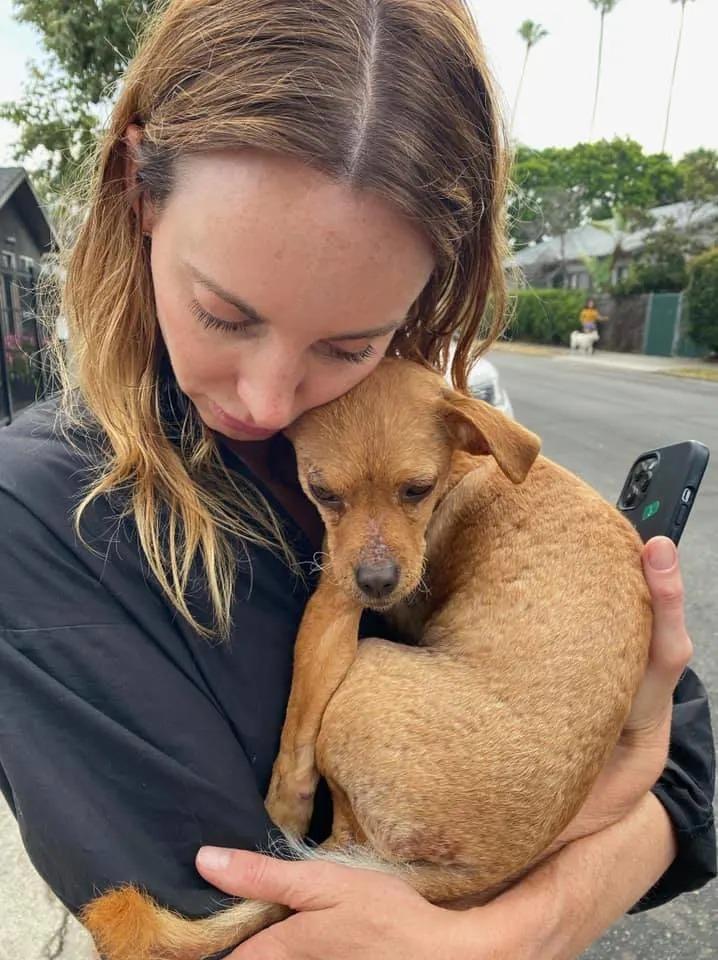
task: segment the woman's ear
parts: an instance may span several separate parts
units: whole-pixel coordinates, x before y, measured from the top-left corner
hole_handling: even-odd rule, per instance
[[[442,391],[441,413],[457,448],[473,455],[492,455],[502,471],[513,483],[521,483],[526,477],[540,450],[540,438],[490,405],[447,388]]]
[[[127,126],[122,137],[124,148],[124,174],[127,192],[132,195],[132,208],[139,223],[143,234],[151,235],[154,219],[153,206],[145,190],[141,189],[142,185],[138,162],[138,153],[142,138],[142,129],[138,124],[130,122]]]

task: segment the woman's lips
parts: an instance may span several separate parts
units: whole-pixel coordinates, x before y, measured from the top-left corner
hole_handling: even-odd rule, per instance
[[[253,439],[267,439],[278,431],[261,429],[232,417],[210,399],[209,404],[215,416],[227,427],[236,432],[245,434]]]

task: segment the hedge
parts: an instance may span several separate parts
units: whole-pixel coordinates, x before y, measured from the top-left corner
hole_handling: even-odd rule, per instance
[[[516,301],[514,317],[505,335],[505,339],[515,339],[555,345],[561,344],[568,345],[571,331],[580,329],[579,316],[589,295],[586,291],[547,289],[531,289],[512,294],[512,298]]]
[[[690,335],[695,342],[703,345],[712,351],[718,353],[718,246],[695,258],[690,264],[690,281],[687,293]]]

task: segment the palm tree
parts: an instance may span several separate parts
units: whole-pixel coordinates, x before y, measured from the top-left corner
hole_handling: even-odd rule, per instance
[[[532,48],[541,40],[550,34],[543,26],[530,20],[525,20],[522,24],[518,31],[519,34],[526,43],[526,49],[522,71],[518,88],[513,109],[511,123],[511,130],[513,130],[518,105],[523,85],[528,59]]]
[[[593,7],[601,13],[601,20],[597,72],[596,86],[589,140],[593,141],[599,94],[602,64],[605,18],[607,14],[613,11],[619,0],[589,0]]]
[[[665,127],[661,152],[665,153],[668,135],[675,82],[683,32],[686,7],[689,0],[671,0],[672,3],[681,2],[681,17],[676,52],[674,63],[669,96]]]

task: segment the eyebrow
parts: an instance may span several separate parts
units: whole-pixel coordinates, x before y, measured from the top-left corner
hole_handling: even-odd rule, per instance
[[[253,307],[240,297],[225,290],[213,280],[205,275],[198,269],[187,261],[183,261],[184,265],[196,279],[200,283],[226,302],[237,308],[256,324],[269,324],[269,320],[263,316]],[[398,329],[406,318],[402,319],[382,326],[358,332],[344,333],[339,335],[325,337],[324,340],[337,341],[347,341],[361,339],[370,339],[385,335]]]

